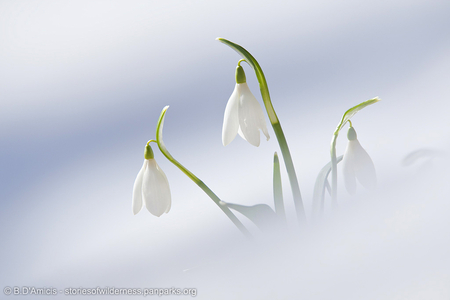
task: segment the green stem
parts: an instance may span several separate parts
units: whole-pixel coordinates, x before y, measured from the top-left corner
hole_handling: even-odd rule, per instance
[[[168,151],[163,141],[162,135],[162,131],[164,122],[165,114],[169,106],[166,106],[163,110],[158,121],[156,133],[156,138],[158,146],[160,150],[166,158],[181,170],[185,174],[205,192],[214,202],[227,216],[233,223],[246,237],[251,238],[251,234],[243,224],[239,220],[230,210],[226,205],[221,205],[222,201],[220,199],[207,185],[191,172],[175,159],[173,157]]]
[[[297,177],[290,152],[282,128],[272,104],[266,79],[260,66],[256,59],[246,50],[241,46],[222,38],[218,38],[216,39],[238,52],[254,70],[259,83],[261,93],[266,110],[279,144],[283,157],[287,171],[290,183],[297,215],[300,225],[306,225],[306,218],[299,186]]]
[[[336,141],[338,136],[338,132],[335,132],[332,139],[330,152],[331,158],[332,181],[331,190],[332,206],[333,210],[337,208],[337,168],[336,147]]]

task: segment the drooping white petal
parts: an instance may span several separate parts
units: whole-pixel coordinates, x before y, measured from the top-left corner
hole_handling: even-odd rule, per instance
[[[234,90],[227,103],[224,116],[222,135],[222,141],[224,146],[228,145],[235,137],[238,131],[239,125],[238,113],[239,99],[239,95],[237,87],[237,83]]]
[[[268,141],[270,138],[266,124],[264,116],[264,114],[261,108],[262,118],[260,118],[260,123],[259,127],[262,131],[263,133],[266,137],[266,141]]]
[[[171,205],[171,197],[169,185],[167,178],[163,171],[159,167],[154,159],[147,159],[147,167],[144,172],[142,188],[143,195],[143,199],[147,208],[149,212],[158,217],[165,213],[169,212]]]
[[[351,146],[351,141],[349,141],[343,157],[342,163],[342,167],[344,183],[345,187],[349,194],[354,195],[356,192],[356,179],[354,171],[354,163],[353,159],[354,155],[353,153],[355,148]]]
[[[239,126],[238,133],[240,137],[241,135],[241,138],[247,141],[240,127]]]
[[[142,208],[143,204],[142,197],[142,184],[143,180],[144,172],[146,168],[146,162],[145,159],[143,165],[138,174],[134,183],[132,201],[132,210],[134,215],[138,213]]]
[[[260,143],[260,136],[259,129],[261,129],[265,135],[268,140],[269,138],[267,128],[265,123],[264,114],[262,109],[260,105],[248,87],[247,83],[244,83],[236,85],[240,95],[239,108],[239,134],[246,140],[253,145],[258,147]]]
[[[375,168],[373,162],[368,154],[360,144],[358,140],[354,140],[355,147],[354,154],[354,167],[355,175],[357,179],[365,188],[370,189],[374,189],[376,186],[376,173]]]
[[[357,139],[348,141],[347,148],[345,152],[344,157],[342,162],[344,182],[347,190],[350,194],[354,194],[356,191],[356,178],[366,189],[371,189],[375,188],[376,184],[376,174],[374,165],[370,157],[366,151],[362,147]]]

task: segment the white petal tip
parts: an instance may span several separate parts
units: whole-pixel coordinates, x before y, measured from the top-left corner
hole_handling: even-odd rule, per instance
[[[142,209],[142,205],[141,203],[140,207],[132,207],[132,209],[133,215],[134,215],[138,214],[141,210]]]
[[[160,210],[158,211],[153,211],[149,208],[146,209],[153,215],[157,217],[159,217],[165,212]]]
[[[265,123],[261,130],[265,136],[266,137],[266,141],[269,141],[270,137],[270,136],[265,125]]]
[[[250,144],[256,147],[259,147],[260,145],[259,141],[257,144],[254,140],[253,142],[249,141],[248,141]]]

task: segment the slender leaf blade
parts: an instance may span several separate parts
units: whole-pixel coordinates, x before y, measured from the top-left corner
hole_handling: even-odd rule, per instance
[[[227,203],[222,201],[222,204],[227,206],[229,208],[238,211],[250,220],[262,231],[269,231],[279,227],[280,225],[280,220],[276,213],[272,209],[271,207],[265,204],[259,204],[251,206],[247,206],[231,203]]]
[[[286,220],[284,205],[283,198],[282,185],[280,169],[280,165],[278,157],[277,152],[274,153],[273,174],[273,183],[274,205],[276,214],[281,218],[281,219]]]
[[[313,197],[313,215],[317,216],[323,209],[324,200],[325,196],[325,191],[327,187],[328,180],[328,176],[331,171],[332,164],[330,160],[322,169],[321,169],[316,179],[314,188]],[[343,160],[343,155],[342,155],[337,158],[337,163],[338,163]]]

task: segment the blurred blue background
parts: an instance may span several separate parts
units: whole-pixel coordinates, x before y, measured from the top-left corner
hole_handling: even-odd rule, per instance
[[[107,286],[126,287],[198,287],[198,298],[221,299],[205,280],[210,274],[205,271],[196,277],[182,271],[207,265],[219,257],[233,261],[240,255],[231,250],[245,242],[240,234],[207,196],[156,150],[154,156],[169,179],[172,193],[172,210],[158,219],[144,210],[134,217],[131,211],[131,196],[134,180],[142,164],[145,142],[155,138],[156,122],[163,107],[169,104],[164,130],[165,143],[171,154],[206,183],[225,201],[249,205],[260,203],[272,205],[272,156],[279,149],[274,133],[269,129],[271,139],[257,149],[238,137],[227,147],[222,147],[221,134],[224,108],[234,87],[234,69],[240,56],[214,38],[223,37],[242,45],[256,57],[264,70],[273,102],[288,140],[296,167],[308,217],[310,213],[314,180],[321,167],[328,162],[331,136],[345,109],[378,95],[383,101],[360,112],[353,120],[360,142],[370,154],[377,168],[379,197],[404,200],[396,186],[412,186],[408,180],[420,173],[418,168],[401,166],[402,159],[413,151],[427,147],[445,154],[449,146],[450,126],[448,96],[450,92],[450,2],[446,1],[189,1],[25,1],[0,1],[0,235],[2,242],[0,257],[2,286],[53,286],[58,288]],[[383,293],[376,299],[391,299],[418,286],[408,281],[399,285],[381,286]],[[286,174],[282,168],[286,205],[290,227],[295,227],[292,200]],[[369,195],[359,188],[359,197],[350,198],[341,187],[339,191],[344,207],[351,206]],[[450,297],[449,272],[438,278],[443,284],[429,290],[441,290],[443,297]],[[346,289],[329,289],[321,292],[339,299],[353,299]],[[251,68],[244,65],[250,87],[260,101],[258,85]],[[448,199],[444,185],[434,188],[434,199]],[[346,141],[344,134],[337,143],[338,154],[344,153]],[[258,285],[236,286],[240,292],[256,291]],[[441,179],[448,173],[443,169],[430,171]],[[242,217],[243,222],[258,236],[258,229]],[[274,296],[262,289],[255,299]],[[325,230],[320,236],[325,240],[333,234]],[[415,187],[431,193],[429,186],[420,187],[420,181]],[[433,241],[442,241],[441,231]],[[419,256],[431,257],[425,249]],[[420,222],[436,218],[431,214]],[[434,167],[446,159],[440,157]],[[450,225],[444,221],[438,227]],[[443,249],[450,249],[447,241]]]

